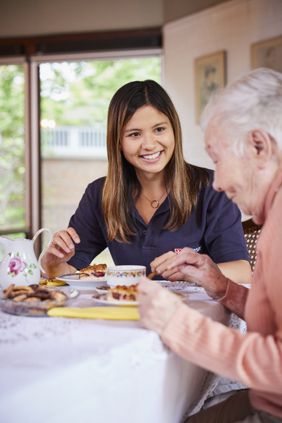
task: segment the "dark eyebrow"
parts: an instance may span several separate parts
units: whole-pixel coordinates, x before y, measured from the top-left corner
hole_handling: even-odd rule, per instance
[[[131,131],[135,132],[133,131],[139,131],[141,130],[137,128],[134,128],[126,130],[125,129],[124,133],[133,132]]]
[[[137,131],[141,131],[141,129],[137,128],[130,128],[132,129],[125,130],[124,133],[132,132]],[[161,125],[166,125],[169,123],[165,121],[164,122],[160,122],[156,124],[152,127],[153,129]]]
[[[158,123],[157,124],[153,126],[153,128],[157,127],[161,125],[166,125],[169,123],[166,121]]]

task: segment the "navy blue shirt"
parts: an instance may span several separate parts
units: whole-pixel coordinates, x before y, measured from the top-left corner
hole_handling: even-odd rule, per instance
[[[149,223],[145,223],[135,207],[132,208],[132,215],[136,230],[136,236],[132,237],[130,243],[119,242],[115,240],[109,242],[101,204],[102,190],[105,178],[100,178],[89,184],[74,215],[70,219],[69,226],[74,227],[81,239],[80,244],[76,245],[76,252],[74,257],[69,260],[69,264],[78,269],[86,266],[103,250],[108,246],[115,264],[119,265],[134,264],[147,266],[147,272],[151,271],[150,264],[156,257],[177,248],[190,247],[201,253],[208,254],[214,262],[219,263],[242,259],[249,260],[243,233],[240,210],[221,192],[216,192],[212,187],[213,172],[209,171],[210,183],[200,191],[197,204],[192,211],[186,222],[179,229],[172,231],[163,229],[170,212],[169,199],[167,198],[156,211]]]

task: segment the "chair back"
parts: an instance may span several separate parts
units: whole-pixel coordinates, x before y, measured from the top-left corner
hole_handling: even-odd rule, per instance
[[[256,249],[257,241],[261,231],[261,227],[260,225],[256,225],[252,220],[253,219],[249,219],[243,222],[242,221],[243,230],[248,252],[250,257],[250,265],[253,272],[256,261]]]

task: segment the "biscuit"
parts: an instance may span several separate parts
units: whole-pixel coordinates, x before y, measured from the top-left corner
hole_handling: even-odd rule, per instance
[[[27,299],[27,295],[23,294],[19,295],[17,295],[12,298],[14,300],[12,301],[19,302],[23,301]]]

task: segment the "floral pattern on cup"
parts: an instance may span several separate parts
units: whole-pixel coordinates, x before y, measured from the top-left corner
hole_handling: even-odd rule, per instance
[[[128,285],[126,286],[138,284],[141,277],[146,275],[146,267],[139,265],[116,265],[118,266],[108,267],[106,276],[107,280],[107,284],[111,286],[124,285]]]
[[[129,270],[123,271],[118,271],[112,270],[114,271],[109,271],[106,273],[110,276],[114,276],[113,275],[118,278],[138,277],[145,276],[145,272],[144,270],[132,271],[127,271]]]

